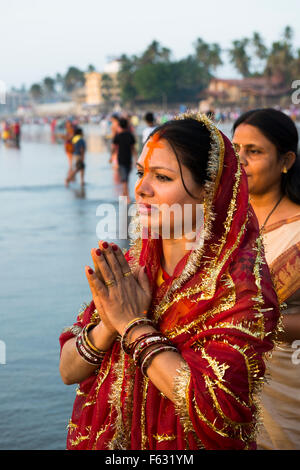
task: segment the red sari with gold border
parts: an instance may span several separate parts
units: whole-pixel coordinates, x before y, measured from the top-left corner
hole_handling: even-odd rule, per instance
[[[161,240],[145,238],[140,232],[126,256],[131,266],[147,265],[149,278],[153,288],[153,299],[148,315],[159,329],[176,345],[182,357],[182,364],[174,380],[175,404],[167,398],[135,367],[131,358],[122,351],[118,338],[107,353],[99,370],[79,385],[69,426],[67,441],[67,449],[179,450],[190,449],[254,449],[258,417],[258,409],[255,398],[265,373],[264,354],[273,349],[275,333],[280,315],[277,298],[264,257],[257,221],[249,205],[246,177],[230,142],[204,115],[195,115],[210,131],[212,144],[209,159],[209,177],[206,185],[204,239],[179,262],[173,274],[158,286],[156,281],[160,268]],[[99,321],[92,301],[72,327],[63,332],[60,338],[61,347],[89,321]]]

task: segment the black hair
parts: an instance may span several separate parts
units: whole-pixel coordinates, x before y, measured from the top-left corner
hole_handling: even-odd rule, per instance
[[[282,173],[281,186],[282,192],[293,202],[300,204],[300,156],[298,150],[298,145],[299,137],[296,125],[290,117],[281,111],[271,108],[265,108],[263,109],[256,109],[248,111],[243,114],[234,122],[232,132],[234,133],[237,127],[242,124],[246,124],[251,125],[259,129],[264,136],[275,145],[277,151],[277,155],[279,159],[288,152],[294,152],[296,156],[295,162],[286,174]]]
[[[74,135],[83,135],[83,132],[81,128],[80,127],[76,127],[74,131]]]
[[[148,123],[149,123],[153,124],[154,122],[154,114],[151,112],[147,112],[144,117],[144,120]]]
[[[128,128],[128,120],[125,118],[120,118],[119,120],[119,124],[122,129],[124,129]]]
[[[189,169],[196,184],[203,186],[208,177],[207,169],[209,152],[211,147],[211,142],[210,133],[206,126],[201,122],[192,118],[188,118],[183,120],[171,120],[158,127],[151,133],[149,137],[157,133],[169,143],[175,155],[179,165],[182,182],[187,193],[192,197],[196,199],[189,191],[186,187],[183,178],[181,164]]]

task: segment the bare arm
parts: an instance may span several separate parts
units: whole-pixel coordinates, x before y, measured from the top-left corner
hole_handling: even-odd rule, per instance
[[[72,338],[66,342],[62,349],[59,368],[62,379],[67,386],[75,383],[79,383],[86,379],[92,374],[94,373],[98,366],[91,365],[82,358],[77,351],[76,346],[76,338]],[[112,334],[105,326],[102,322],[90,331],[89,336],[90,341],[99,349],[106,351],[111,347],[116,337],[116,334]]]
[[[174,391],[174,379],[177,374],[177,370],[181,367],[184,362],[184,360],[180,354],[172,351],[166,351],[160,353],[154,357],[147,370],[147,375],[153,384],[168,398],[173,402],[175,402]],[[130,337],[130,342],[134,342],[139,336],[145,333],[158,331],[150,326],[141,326],[139,327],[135,327]]]
[[[112,144],[111,147],[111,155],[109,161],[109,163],[113,163],[112,162],[114,155],[116,155],[118,150],[118,146],[116,144]]]
[[[284,332],[282,332],[279,339],[285,342],[291,343],[295,340],[300,340],[300,289],[292,296],[286,300],[287,308],[283,314],[283,322]]]

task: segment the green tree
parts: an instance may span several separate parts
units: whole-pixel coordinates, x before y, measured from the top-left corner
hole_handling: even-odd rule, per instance
[[[247,51],[247,47],[250,41],[248,38],[244,38],[240,40],[235,40],[232,42],[232,46],[229,50],[229,57],[230,61],[234,66],[239,73],[244,77],[250,77],[251,74],[250,69],[251,58]]]
[[[263,40],[261,36],[258,32],[254,32],[253,35],[252,39],[252,43],[254,48],[254,52],[258,59],[263,60],[265,60],[268,56],[268,49],[265,45]]]
[[[294,58],[290,67],[292,79],[299,79],[300,75],[300,49],[298,49],[295,54]]]
[[[93,66],[95,65],[89,64],[87,70],[88,73],[91,73],[96,71],[96,68]]]
[[[292,46],[292,41],[294,34],[293,29],[289,26],[287,25],[284,30],[283,33],[283,38],[285,42],[286,43],[290,45],[288,46]]]
[[[221,47],[216,43],[210,44],[205,42],[199,37],[194,44],[195,50],[195,56],[201,66],[205,67],[210,74],[214,72],[217,68],[219,66],[223,64],[221,57]]]
[[[135,72],[133,82],[138,95],[139,100],[144,101],[160,102],[163,96],[168,97],[168,101],[173,96],[176,90],[176,81],[174,78],[174,67],[172,63],[162,63],[150,64],[146,64],[138,68]]]
[[[265,75],[269,76],[275,76],[286,82],[290,81],[292,77],[293,69],[296,60],[298,59],[294,57],[292,43],[293,32],[291,28],[287,26],[284,31],[282,40],[276,41],[272,43],[270,51],[267,60],[265,71]]]
[[[205,88],[208,84],[211,76],[206,67],[199,63],[198,59],[194,56],[190,55],[189,56],[181,60],[176,63],[176,67],[177,73],[174,74],[176,78],[177,82],[176,100],[183,102],[188,102],[196,100],[201,90]]]
[[[259,32],[254,32],[251,39],[249,40],[249,44],[251,52],[251,75],[256,76],[262,76],[265,69],[269,51],[265,44],[263,39]]]
[[[61,73],[57,73],[55,77],[55,87],[57,91],[61,92],[63,90],[64,86],[64,78]]]
[[[55,91],[55,81],[53,78],[49,77],[45,77],[43,81],[43,85],[46,95],[50,95],[54,93]]]
[[[64,88],[68,91],[73,91],[74,89],[84,85],[85,81],[84,77],[84,73],[79,69],[77,67],[71,66],[64,77]]]
[[[124,53],[120,58],[121,66],[120,70],[118,74],[118,80],[121,91],[121,98],[124,103],[132,104],[137,96],[137,91],[133,81],[134,76],[137,66],[137,59],[136,55],[130,58]]]
[[[163,47],[158,41],[154,40],[146,49],[139,59],[139,64],[142,65],[150,64],[154,64],[162,62],[169,62],[170,60],[171,53],[170,49]]]
[[[200,38],[195,45],[196,53],[178,61],[171,61],[171,51],[156,41],[153,41],[140,56],[133,56],[129,57],[126,55],[121,56],[121,69],[119,73],[119,79],[122,100],[127,103],[140,102],[165,102],[192,101],[197,100],[200,91],[208,84],[212,71],[222,64],[221,55],[221,50],[218,44],[206,44]]]
[[[42,98],[43,94],[42,88],[40,84],[36,83],[33,83],[30,89],[30,94],[32,98],[36,101],[38,101]]]
[[[102,95],[104,99],[107,104],[110,104],[112,100],[112,90],[114,85],[113,80],[109,74],[105,73],[101,76],[101,83]]]

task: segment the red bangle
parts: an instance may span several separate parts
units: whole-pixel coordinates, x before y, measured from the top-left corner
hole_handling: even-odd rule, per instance
[[[86,332],[89,326],[91,325],[86,325],[88,326],[84,327],[77,337],[76,342],[76,348],[80,356],[88,363],[92,365],[100,365],[106,353],[106,352],[98,350],[99,352],[97,353],[89,347],[89,345],[86,341],[87,334]]]
[[[125,353],[130,354],[130,347],[126,344],[126,340],[130,331],[135,327],[139,325],[144,325],[149,324],[154,327],[153,323],[152,322],[149,318],[145,317],[139,317],[129,322],[126,328],[121,340],[121,344],[122,348]]]
[[[154,357],[158,354],[162,352],[169,351],[178,352],[177,348],[175,346],[167,345],[161,345],[156,348],[149,351],[144,357],[141,366],[141,371],[144,376],[147,377],[147,376],[146,372],[152,361]]]
[[[133,354],[135,349],[140,341],[141,341],[149,337],[151,337],[154,335],[159,335],[163,336],[162,333],[155,331],[156,332],[151,332],[143,334],[137,338],[136,339],[134,342],[129,344],[128,347],[129,350],[131,355]]]
[[[133,355],[133,359],[136,365],[140,365],[140,360],[147,349],[155,344],[158,345],[167,344],[171,345],[170,341],[165,337],[154,335],[153,336],[141,341],[137,346],[134,351]]]

